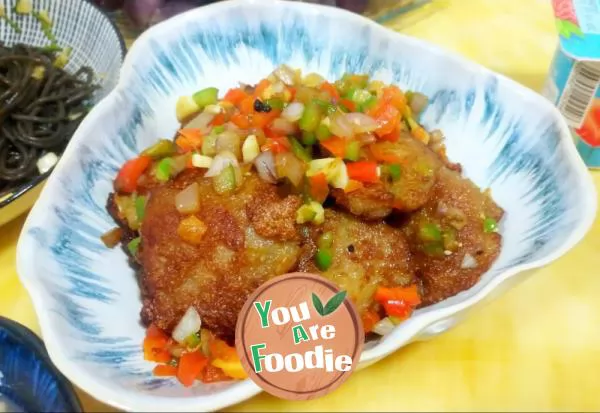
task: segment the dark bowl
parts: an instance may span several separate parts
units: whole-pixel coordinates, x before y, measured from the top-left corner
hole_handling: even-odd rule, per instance
[[[17,408],[27,412],[82,412],[81,405],[71,384],[58,370],[51,361],[41,339],[29,329],[18,323],[0,316],[0,399],[4,397]]]

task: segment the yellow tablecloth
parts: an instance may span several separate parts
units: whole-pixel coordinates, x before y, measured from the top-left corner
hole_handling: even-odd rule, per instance
[[[591,233],[572,251],[472,317],[453,330],[429,342],[413,344],[371,367],[357,373],[337,391],[323,398],[307,402],[287,402],[264,394],[229,410],[244,411],[391,411],[395,410],[424,411],[533,411],[600,411],[600,276],[600,219],[596,221]],[[431,17],[402,31],[451,48],[538,91],[543,83],[556,42],[549,0],[449,0],[449,7]],[[14,319],[40,332],[28,295],[17,279],[14,260],[17,237],[25,219],[21,218],[0,229],[0,314]],[[80,393],[86,411],[113,411],[107,407]],[[600,191],[600,171],[594,174],[596,186]]]

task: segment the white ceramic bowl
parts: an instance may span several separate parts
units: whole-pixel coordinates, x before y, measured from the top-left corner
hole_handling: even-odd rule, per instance
[[[438,304],[420,311],[380,341],[369,345],[361,356],[362,367],[373,363],[408,343],[441,333],[461,319],[469,309],[526,278],[524,272],[543,266],[564,254],[584,236],[596,214],[595,194],[591,178],[577,154],[564,121],[550,102],[519,84],[435,46],[390,31],[359,16],[333,8],[273,0],[232,0],[193,10],[158,25],[143,34],[127,55],[118,87],[92,111],[80,127],[27,220],[18,245],[18,273],[32,296],[46,344],[53,361],[72,382],[102,401],[127,410],[146,411],[190,411],[213,410],[239,402],[260,392],[251,381],[184,388],[171,379],[156,379],[151,376],[152,365],[142,360],[141,344],[144,332],[139,320],[140,303],[138,285],[121,249],[107,250],[98,237],[114,225],[104,208],[114,175],[122,163],[161,137],[171,136],[177,127],[174,108],[177,97],[210,85],[224,90],[240,81],[253,84],[282,62],[335,79],[345,72],[368,73],[381,80],[426,93],[432,100],[422,119],[428,128],[443,128],[448,138],[449,157],[462,163],[467,175],[482,187],[490,187],[497,202],[507,211],[501,226],[504,241],[500,257],[475,287]]]
[[[92,68],[94,72],[101,75],[97,81],[100,88],[95,94],[95,100],[99,100],[107,95],[117,84],[120,69],[126,50],[125,43],[118,29],[108,16],[90,1],[84,0],[32,0],[33,11],[46,10],[52,21],[52,31],[59,45],[72,47],[73,51],[65,70],[72,73],[84,65]],[[18,15],[13,10],[16,0],[0,0],[0,4],[8,17],[19,25],[20,32],[11,27],[3,18],[0,22],[0,41],[8,45],[20,43],[36,46],[47,46],[49,42],[33,15]],[[10,190],[0,194],[0,227],[23,213],[33,205],[51,171],[17,184]]]

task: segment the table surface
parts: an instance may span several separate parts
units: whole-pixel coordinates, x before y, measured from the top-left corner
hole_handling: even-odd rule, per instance
[[[600,220],[597,219],[591,231],[581,243],[560,259],[542,270],[449,332],[430,341],[412,344],[371,367],[355,374],[338,390],[320,399],[307,402],[288,402],[263,394],[228,410],[235,411],[388,411],[399,410],[422,411],[600,411],[600,300],[597,295],[600,290]],[[542,87],[557,40],[554,29],[549,0],[449,0],[447,8],[419,22],[403,28],[403,32],[441,44],[537,90]],[[15,268],[15,252],[17,239],[24,221],[22,217],[0,229],[0,314],[14,319],[40,332],[29,296],[18,280]],[[115,411],[81,392],[81,401],[87,411]],[[600,192],[600,171],[593,174],[596,187]]]

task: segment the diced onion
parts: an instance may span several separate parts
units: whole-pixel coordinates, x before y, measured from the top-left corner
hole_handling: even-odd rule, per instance
[[[200,111],[200,108],[192,98],[191,96],[181,96],[178,100],[176,104],[176,115],[179,122],[182,122],[191,116]]]
[[[296,125],[289,121],[283,118],[278,118],[273,121],[270,127],[272,131],[284,135],[291,135],[295,134],[296,130],[297,130]]]
[[[277,173],[275,167],[275,157],[271,151],[267,151],[262,153],[257,157],[255,158],[254,163],[260,178],[267,182],[272,184],[276,183],[278,178]]]
[[[410,107],[413,113],[416,115],[420,114],[425,108],[428,104],[428,100],[427,96],[421,93],[413,93],[410,103]]]
[[[210,168],[213,158],[203,155],[195,153],[192,156],[192,164],[194,167],[201,168]]]
[[[461,264],[461,269],[471,269],[475,268],[479,265],[478,264],[476,260],[471,254],[467,253],[464,257]]]
[[[195,182],[190,185],[178,193],[175,198],[176,207],[179,213],[185,214],[189,214],[194,213],[198,211],[200,206],[199,203],[199,185]]]
[[[315,88],[320,86],[325,80],[322,76],[316,73],[308,73],[302,80],[302,85],[312,88]]]
[[[285,89],[285,85],[281,82],[275,82],[271,87],[273,94],[281,94]]]
[[[233,165],[237,169],[239,165],[236,156],[232,153],[227,151],[223,151],[216,155],[212,162],[211,166],[208,170],[205,175],[207,177],[213,177],[219,174],[223,169],[229,165]]]
[[[385,317],[375,324],[372,330],[375,333],[382,336],[389,334],[394,328],[395,326],[389,317]]]
[[[230,152],[235,155],[236,159],[239,159],[241,154],[240,147],[241,141],[240,136],[235,133],[231,131],[225,131],[219,135],[216,142],[216,149],[217,153],[221,152],[226,151]]]
[[[242,159],[244,163],[248,163],[253,161],[260,153],[260,147],[258,143],[257,137],[254,135],[249,135],[244,141],[242,148]]]
[[[59,159],[58,157],[55,153],[51,152],[46,153],[46,154],[39,158],[36,164],[39,172],[41,174],[43,174],[50,170],[58,161]]]
[[[291,152],[285,152],[283,153],[278,153],[275,157],[275,162],[277,174],[280,177],[287,177],[294,186],[298,187],[302,183],[306,165]]]
[[[365,114],[356,112],[358,113],[349,113],[344,115],[345,119],[348,123],[352,125],[353,131],[356,133],[366,133],[371,132],[377,129],[378,125],[376,121],[371,117]]]
[[[297,102],[293,102],[288,105],[283,111],[281,116],[288,121],[293,122],[297,122],[301,117],[304,111],[304,104]]]
[[[331,115],[329,128],[332,134],[339,137],[352,138],[354,135],[354,125],[348,120],[343,112],[339,111]]]
[[[204,111],[212,114],[216,115],[222,112],[223,110],[223,108],[219,105],[207,105],[204,109]]]
[[[190,306],[182,318],[174,329],[172,333],[172,338],[180,344],[184,343],[185,339],[191,335],[197,333],[201,328],[201,318],[199,314],[195,308]]]
[[[274,70],[273,74],[280,80],[287,85],[290,86],[295,84],[298,76],[296,72],[291,68],[284,64]]]
[[[195,128],[199,129],[204,134],[209,133],[211,128],[209,124],[215,116],[215,114],[211,113],[205,111],[199,114],[192,119],[183,126],[186,128]]]

